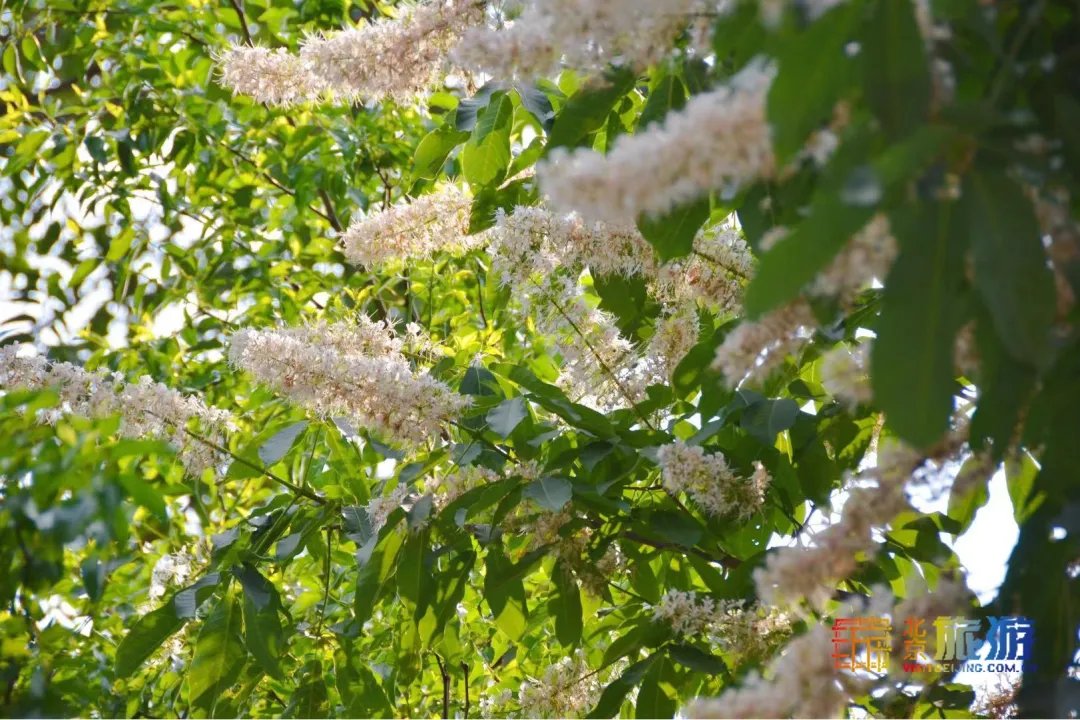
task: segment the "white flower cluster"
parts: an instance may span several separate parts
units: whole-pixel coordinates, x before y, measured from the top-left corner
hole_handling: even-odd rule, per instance
[[[761,659],[790,635],[792,620],[790,616],[776,609],[767,610],[757,605],[747,608],[744,601],[716,600],[706,596],[699,601],[695,591],[668,590],[662,597],[660,603],[652,608],[654,620],[670,623],[675,632],[683,635],[707,637],[731,656],[744,659]]]
[[[552,152],[550,161],[538,167],[538,178],[553,207],[561,211],[579,210],[586,218],[633,222],[640,216],[662,214],[717,189],[739,187],[775,173],[775,162],[764,102],[774,74],[771,70],[754,64],[737,74],[722,88],[692,97],[683,110],[667,114],[664,120],[632,135],[620,136],[606,155],[592,150]]]
[[[507,688],[497,693],[486,692],[480,699],[480,709],[481,717],[486,719],[514,717],[507,711],[507,707],[514,698],[513,692]]]
[[[519,692],[519,700],[522,716],[528,718],[568,718],[584,716],[598,701],[603,688],[596,674],[591,674],[582,651],[578,650],[574,655],[564,657],[546,670],[542,678],[524,681]]]
[[[423,492],[432,494],[435,507],[441,509],[453,502],[470,490],[503,479],[500,474],[487,468],[475,465],[470,465],[462,467],[457,467],[454,472],[444,477],[432,476],[425,480]]]
[[[372,534],[377,534],[381,529],[392,512],[401,506],[409,496],[409,487],[404,484],[396,484],[389,495],[380,496],[371,498],[366,506]]]
[[[587,72],[601,70],[612,63],[640,69],[658,61],[668,54],[679,34],[699,16],[727,3],[703,0],[576,0],[526,0],[519,17],[504,23],[502,28],[472,28],[453,52],[454,60],[464,67],[503,77],[518,75],[531,77],[547,75],[563,65]]]
[[[860,231],[853,236],[846,246],[815,279],[807,291],[813,296],[837,297],[843,303],[847,303],[861,290],[875,280],[884,281],[898,251],[897,243],[892,235],[887,215],[878,213]]]
[[[706,454],[701,446],[688,446],[681,439],[660,448],[658,458],[664,487],[672,493],[684,492],[710,516],[724,516],[747,517],[758,511],[763,504],[770,479],[768,473],[760,463],[755,465],[755,471],[750,478],[740,477],[731,470],[722,454]]]
[[[460,252],[484,242],[483,234],[468,236],[471,197],[455,186],[447,185],[434,192],[420,196],[408,204],[403,204],[354,220],[343,236],[344,254],[349,262],[367,269],[380,266],[392,261],[428,259],[440,252]]]
[[[910,507],[905,488],[912,481],[927,485],[933,481],[932,464],[940,468],[953,461],[966,446],[967,425],[961,424],[936,446],[923,452],[891,438],[880,441],[877,456],[877,466],[860,474],[859,480],[869,482],[851,490],[838,521],[813,535],[813,546],[783,548],[767,556],[765,566],[754,571],[757,596],[763,601],[777,606],[792,605],[805,598],[818,607],[831,597],[835,583],[854,572],[859,561],[872,557],[878,548],[873,535],[874,528],[884,526]]]
[[[869,377],[869,342],[860,343],[853,349],[844,344],[839,344],[822,356],[820,366],[821,384],[839,402],[851,407],[870,403],[872,394]]]
[[[772,311],[757,321],[743,322],[731,331],[717,349],[713,367],[723,374],[729,386],[735,387],[745,380],[753,383],[763,380],[776,368],[780,366],[788,355],[798,352],[809,339],[811,332],[818,324],[810,307],[804,300],[798,299]]]
[[[559,270],[575,275],[587,268],[593,277],[609,275],[640,276],[649,282],[658,298],[672,304],[700,303],[723,312],[733,312],[737,308],[743,279],[750,275],[752,264],[749,249],[736,229],[717,225],[703,231],[694,242],[695,256],[661,265],[648,241],[642,237],[633,223],[586,222],[576,214],[561,215],[539,207],[517,207],[510,215],[500,210],[490,237],[494,271],[503,284],[519,286],[542,282]]]
[[[231,426],[230,414],[208,406],[198,398],[186,396],[144,375],[135,383],[127,382],[122,374],[101,370],[91,372],[70,363],[49,361],[40,355],[21,355],[19,346],[0,347],[0,389],[17,389],[38,390],[48,388],[57,392],[62,404],[59,409],[41,418],[52,423],[64,414],[93,418],[118,415],[121,420],[119,431],[124,437],[161,439],[172,445],[188,473],[200,476],[204,470],[220,466],[225,458],[216,449],[189,434],[189,424],[196,423],[200,431],[208,433],[212,442],[218,440],[221,431]]]
[[[830,629],[820,623],[789,643],[782,654],[769,664],[766,679],[752,669],[740,687],[728,690],[718,698],[696,700],[687,707],[687,715],[692,718],[774,718],[797,717],[825,718],[838,717],[848,699],[833,657],[834,651]]]
[[[155,564],[152,570],[151,583],[149,594],[152,599],[156,600],[163,596],[171,584],[181,585],[187,581],[192,571],[191,557],[185,554],[176,553],[163,555]]]
[[[235,46],[221,57],[223,84],[239,94],[246,94],[260,102],[281,105],[327,96],[366,100],[387,98],[407,99],[425,91],[435,84],[446,63],[447,54],[466,30],[484,21],[484,3],[478,0],[430,0],[407,9],[399,19],[380,19],[363,26],[328,35],[315,35],[306,39],[298,57],[281,50]]]
[[[419,443],[439,432],[444,422],[458,415],[470,401],[426,373],[415,373],[403,355],[384,349],[370,354],[364,349],[379,346],[367,336],[374,324],[360,323],[357,340],[348,340],[350,328],[343,324],[313,331],[309,328],[270,330],[244,329],[233,335],[229,356],[231,364],[252,374],[256,379],[322,416],[345,416],[353,418],[361,426],[397,442]]]

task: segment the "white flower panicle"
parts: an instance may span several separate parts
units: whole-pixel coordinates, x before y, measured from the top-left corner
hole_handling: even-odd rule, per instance
[[[658,458],[664,487],[673,493],[686,492],[708,515],[747,517],[758,511],[763,504],[770,479],[763,466],[755,466],[755,471],[750,478],[739,477],[731,470],[722,454],[706,454],[701,446],[688,446],[681,439],[660,448]]]
[[[882,527],[910,508],[906,488],[918,471],[932,461],[939,465],[954,457],[964,448],[967,427],[962,426],[953,431],[938,445],[924,453],[893,439],[882,440],[878,449],[877,466],[862,473],[858,479],[872,483],[852,488],[839,520],[813,536],[813,545],[806,547],[788,547],[769,554],[764,567],[754,570],[758,598],[773,605],[792,605],[805,598],[818,607],[831,597],[835,584],[855,571],[860,560],[871,558],[879,548],[873,537],[873,528]],[[923,470],[916,481],[927,484],[934,478]]]
[[[273,49],[240,45],[234,45],[218,58],[221,74],[221,84],[232,90],[234,94],[250,96],[256,102],[279,106],[285,106],[312,98],[315,94],[315,82],[307,62],[300,57],[293,55],[283,48]]]
[[[409,487],[404,484],[396,484],[389,495],[373,497],[366,506],[372,534],[377,535],[392,512],[401,506],[409,496]]]
[[[669,590],[663,595],[659,604],[652,607],[654,620],[670,623],[675,632],[685,635],[706,637],[730,655],[743,659],[761,659],[790,636],[792,620],[790,616],[776,609],[766,609],[756,605],[748,607],[743,600],[716,600],[706,596],[699,600],[695,591]]]
[[[781,655],[771,662],[764,678],[755,671],[749,672],[740,687],[730,689],[718,698],[696,700],[687,707],[687,716],[693,718],[771,718],[804,717],[822,718],[839,717],[849,696],[842,685],[840,673],[835,666],[831,633],[826,625],[815,625],[806,633],[792,640]]]
[[[525,680],[519,692],[519,701],[522,716],[528,718],[567,718],[580,717],[587,713],[598,701],[603,687],[597,675],[590,673],[583,651],[579,650],[573,655],[564,657],[546,670],[542,678],[535,680]]]
[[[667,0],[661,3],[654,0],[527,0],[519,17],[498,28],[473,28],[467,32],[453,54],[453,59],[463,67],[503,77],[523,76],[529,78],[550,74],[562,65],[586,72],[600,71],[612,63],[643,69],[667,56],[679,34],[691,24],[695,17],[726,4],[715,0]]]
[[[133,438],[158,438],[171,444],[189,474],[198,475],[223,463],[225,457],[210,445],[189,434],[189,424],[196,423],[199,431],[209,435],[212,442],[220,441],[220,433],[231,426],[230,416],[227,412],[208,406],[198,398],[186,396],[146,376],[133,383],[126,381],[123,375],[104,370],[90,371],[67,362],[51,362],[39,355],[20,355],[20,347],[12,345],[0,349],[0,389],[55,390],[62,403],[60,409],[42,416],[42,421],[53,422],[64,414],[92,418],[118,415],[121,420],[119,431],[123,436]]]
[[[380,266],[396,260],[426,260],[441,252],[461,252],[481,244],[484,240],[483,234],[468,236],[471,199],[467,193],[452,185],[447,185],[435,192],[423,195],[410,202],[354,220],[343,236],[344,255],[349,262],[368,269]]]
[[[551,160],[537,168],[541,185],[556,211],[578,210],[586,219],[632,222],[642,215],[662,214],[717,189],[739,187],[775,173],[775,162],[764,104],[774,73],[756,64],[740,72],[725,87],[692,97],[682,111],[667,114],[663,123],[654,124],[636,134],[619,136],[607,155],[591,150],[552,152]]]
[[[407,444],[419,443],[439,432],[444,422],[458,415],[468,404],[468,399],[426,373],[414,372],[404,357],[392,352],[369,354],[350,351],[351,347],[366,347],[372,344],[367,334],[372,327],[361,324],[360,336],[355,342],[342,339],[346,332],[342,327],[319,331],[331,342],[311,341],[312,330],[243,330],[233,335],[229,357],[231,364],[250,373],[258,380],[321,416],[346,416],[355,419],[359,425],[391,440]]]
[[[850,407],[867,404],[872,400],[872,394],[868,372],[869,368],[869,354],[870,342],[858,344],[855,348],[850,348],[846,345],[839,344],[822,356],[820,368],[822,386],[839,402]]]
[[[322,96],[353,100],[408,99],[426,91],[434,85],[447,64],[447,55],[465,30],[484,21],[484,3],[479,0],[429,0],[407,9],[399,19],[380,19],[362,26],[327,35],[316,35],[306,38],[298,57],[280,50],[236,46],[222,56],[222,82],[236,93],[249,95],[258,101],[278,105],[317,99]]]
[[[809,339],[811,331],[818,323],[809,305],[801,298],[772,311],[757,321],[744,321],[728,334],[718,349],[712,366],[723,374],[729,386],[735,387],[745,380],[756,382],[763,380],[771,371],[780,366],[788,355],[798,352]]]
[[[454,472],[444,477],[433,476],[425,480],[423,492],[432,494],[434,505],[438,508],[443,508],[459,498],[468,491],[502,479],[500,474],[487,468],[475,465],[471,465],[457,468]]]
[[[810,295],[839,298],[842,303],[848,303],[865,287],[876,279],[883,282],[896,257],[898,249],[886,215],[878,213],[862,229],[851,238],[847,245],[815,279],[808,290]]]
[[[170,585],[180,585],[186,582],[192,571],[191,557],[185,554],[176,553],[163,555],[155,564],[152,570],[149,594],[152,599],[157,600],[163,596]]]

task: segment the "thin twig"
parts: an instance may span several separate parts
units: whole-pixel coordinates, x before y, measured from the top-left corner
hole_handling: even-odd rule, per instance
[[[321,644],[321,633],[324,622],[330,595],[331,573],[331,548],[333,528],[330,526],[326,526],[326,557],[324,565],[324,596],[317,627],[316,625],[315,636]]]
[[[449,718],[450,688],[450,678],[441,659],[437,653],[432,653],[435,657],[441,674],[443,687],[443,709],[442,718]]]
[[[464,719],[468,720],[471,705],[469,691],[469,667],[467,663],[463,662],[460,665],[464,674],[464,692],[465,696],[464,715]]]
[[[478,297],[478,303],[484,329],[488,329],[489,325],[487,319],[484,304],[483,295],[484,291],[480,270],[481,269],[479,260],[476,260],[477,271]]]
[[[253,39],[246,19],[241,0],[229,0],[239,19],[244,37],[249,46],[254,46]]]

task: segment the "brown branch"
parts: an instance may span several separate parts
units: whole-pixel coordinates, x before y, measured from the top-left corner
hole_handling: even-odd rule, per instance
[[[245,15],[241,0],[229,0],[232,7],[238,16],[244,37],[249,46],[254,46],[253,40]]]
[[[334,208],[330,197],[328,193],[325,189],[321,188],[318,191],[323,203],[326,213],[327,218],[334,230],[340,233],[344,232],[343,226]]]
[[[442,718],[449,718],[450,688],[450,678],[442,661],[438,654],[432,653],[435,657],[441,674],[443,687],[443,709]]]
[[[460,665],[464,674],[464,690],[465,696],[464,715],[464,719],[468,720],[471,705],[469,691],[469,667],[467,663],[463,662]]]

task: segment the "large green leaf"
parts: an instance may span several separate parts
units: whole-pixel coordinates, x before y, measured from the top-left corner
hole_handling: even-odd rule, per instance
[[[691,252],[696,235],[704,223],[710,218],[710,201],[707,196],[698,200],[678,207],[660,216],[652,216],[642,217],[638,222],[638,229],[654,248],[660,259],[665,261],[685,256]]]
[[[660,656],[648,669],[642,681],[635,705],[635,718],[672,718],[678,706],[678,698],[670,695],[668,689],[672,684],[672,669],[670,660],[666,654]]]
[[[573,489],[571,483],[563,477],[546,477],[531,483],[524,489],[524,496],[534,500],[540,507],[552,512],[558,512],[570,501]]]
[[[370,619],[377,601],[396,567],[399,551],[403,542],[402,534],[394,528],[387,530],[385,527],[367,563],[362,566],[359,573],[354,601],[354,611],[357,622],[363,623]]]
[[[946,201],[927,202],[891,216],[892,229],[900,244],[900,251],[887,280],[877,338],[872,345],[872,384],[875,401],[886,414],[890,428],[903,439],[917,446],[927,446],[938,440],[947,428],[953,407],[954,375],[954,342],[961,314],[960,296],[969,231],[954,204]]]
[[[323,676],[321,663],[316,661],[311,668],[307,670],[301,678],[299,685],[291,696],[289,705],[285,711],[284,716],[294,718],[326,718],[330,716],[329,698],[325,680]]]
[[[948,506],[948,515],[960,524],[957,535],[962,534],[970,528],[979,509],[986,505],[989,499],[988,484],[980,479],[969,487],[963,489],[954,487],[950,494]],[[973,456],[966,461],[959,471],[958,476],[962,476],[966,469],[971,470],[978,466],[983,460]]]
[[[1032,206],[1021,188],[1001,170],[981,167],[966,177],[963,189],[963,203],[971,236],[971,247],[975,266],[976,284],[993,319],[994,326],[1004,345],[1017,360],[1038,368],[1045,367],[1050,350],[1051,331],[1056,307],[1055,287]]]
[[[915,16],[915,2],[874,2],[870,18],[864,30],[861,43],[863,55],[864,91],[867,103],[889,135],[894,138],[906,136],[927,117],[931,96],[931,75],[924,41]]]
[[[411,184],[423,179],[434,179],[439,175],[451,151],[458,145],[467,140],[469,136],[448,125],[438,127],[427,135],[418,145],[414,155],[413,166],[410,177]]]
[[[632,689],[639,683],[653,664],[660,658],[661,653],[654,653],[645,659],[632,664],[625,669],[618,678],[609,683],[605,688],[596,706],[588,713],[588,718],[610,718],[618,714],[623,702]]]
[[[503,438],[509,437],[513,431],[528,415],[527,404],[524,398],[519,396],[505,400],[487,413],[486,419],[491,429]]]
[[[788,398],[757,401],[745,409],[742,414],[741,425],[746,431],[766,445],[772,445],[776,440],[777,435],[793,426],[799,411],[799,406],[795,401]]]
[[[504,177],[511,160],[510,145],[510,134],[513,117],[513,104],[509,97],[499,92],[491,101],[479,117],[472,135],[462,151],[461,157],[463,173],[470,184],[477,187],[482,187],[498,184]]]
[[[247,659],[247,652],[241,635],[242,613],[239,598],[228,592],[219,602],[201,628],[195,646],[194,653],[188,672],[189,697],[193,705],[206,711],[213,717],[218,702],[222,695],[236,683]]]
[[[497,625],[511,640],[518,641],[524,633],[527,615],[527,606],[524,587],[520,579],[514,575],[512,562],[496,548],[488,552],[486,560],[486,569],[484,583],[484,597],[495,619]]]
[[[583,629],[582,606],[579,588],[570,568],[561,562],[557,562],[552,571],[552,577],[556,591],[551,601],[551,612],[555,619],[556,637],[563,646],[572,646],[578,644],[581,640]]]
[[[286,647],[285,637],[280,618],[280,597],[274,585],[251,566],[234,567],[234,573],[240,581],[244,592],[243,614],[244,618],[244,638],[248,650],[267,674],[278,680],[286,679],[280,663]]]
[[[117,678],[125,678],[133,673],[170,637],[181,629],[188,620],[193,617],[195,608],[207,599],[216,588],[220,579],[219,573],[212,573],[203,577],[193,585],[178,592],[161,607],[143,616],[127,634],[117,647],[114,662],[114,673]],[[191,599],[177,605],[177,598],[182,597]]]
[[[578,145],[584,138],[603,127],[610,113],[616,105],[636,84],[636,74],[630,70],[623,69],[614,71],[573,95],[559,112],[548,135],[547,150],[558,147],[572,147]]]
[[[861,14],[861,2],[853,1],[835,6],[782,46],[778,59],[778,73],[769,91],[767,105],[768,120],[773,132],[773,146],[779,163],[785,164],[801,149],[812,131],[829,118],[834,106],[853,80],[856,60],[848,54],[847,47],[853,36],[855,25]]]

